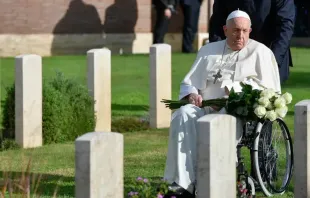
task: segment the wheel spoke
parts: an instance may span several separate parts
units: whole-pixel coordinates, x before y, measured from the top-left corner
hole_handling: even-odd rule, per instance
[[[257,157],[259,168],[258,174],[262,177],[260,184],[265,194],[271,194],[280,193],[284,192],[290,182],[292,169],[293,160],[292,143],[288,129],[285,124],[282,120],[276,120],[278,121],[264,123],[260,135],[257,148],[258,152]]]

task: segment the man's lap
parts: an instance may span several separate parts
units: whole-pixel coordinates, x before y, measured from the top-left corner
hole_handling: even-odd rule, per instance
[[[192,104],[188,104],[183,106],[177,110],[172,114],[171,125],[171,127],[177,126],[172,123],[177,122],[179,122],[180,120],[184,123],[190,121],[196,121],[201,117],[208,114],[226,114],[226,112],[225,108],[223,108],[219,111],[218,112],[214,110],[210,107],[207,107],[201,108]],[[237,119],[236,128],[236,145],[241,139],[243,130],[242,129],[242,125],[244,124],[240,121],[242,120]]]
[[[226,113],[222,110],[218,112],[217,112],[210,107],[205,107],[201,108],[195,105],[191,104],[188,104],[181,107],[172,114],[172,120],[173,120],[177,117],[181,116],[183,117],[198,118],[203,116],[207,114],[216,113]]]

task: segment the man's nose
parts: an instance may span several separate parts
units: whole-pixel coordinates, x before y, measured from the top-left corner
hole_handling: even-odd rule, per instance
[[[237,38],[242,38],[243,34],[243,32],[242,31],[238,31],[237,36]]]

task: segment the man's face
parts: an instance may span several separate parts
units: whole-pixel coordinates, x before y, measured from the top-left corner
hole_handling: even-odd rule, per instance
[[[249,37],[249,35],[252,29],[250,27],[250,20],[247,19],[242,17],[237,17],[239,18],[234,18],[227,22],[229,23],[222,28],[224,28],[225,36],[226,36],[228,45],[233,49],[231,50],[240,50],[245,46],[248,41]]]

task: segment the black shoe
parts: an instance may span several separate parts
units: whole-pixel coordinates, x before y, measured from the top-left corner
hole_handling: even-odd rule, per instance
[[[174,183],[169,186],[168,187],[169,192],[167,193],[172,194],[177,196],[181,195],[183,196],[186,195],[191,195],[187,190],[175,183]]]

